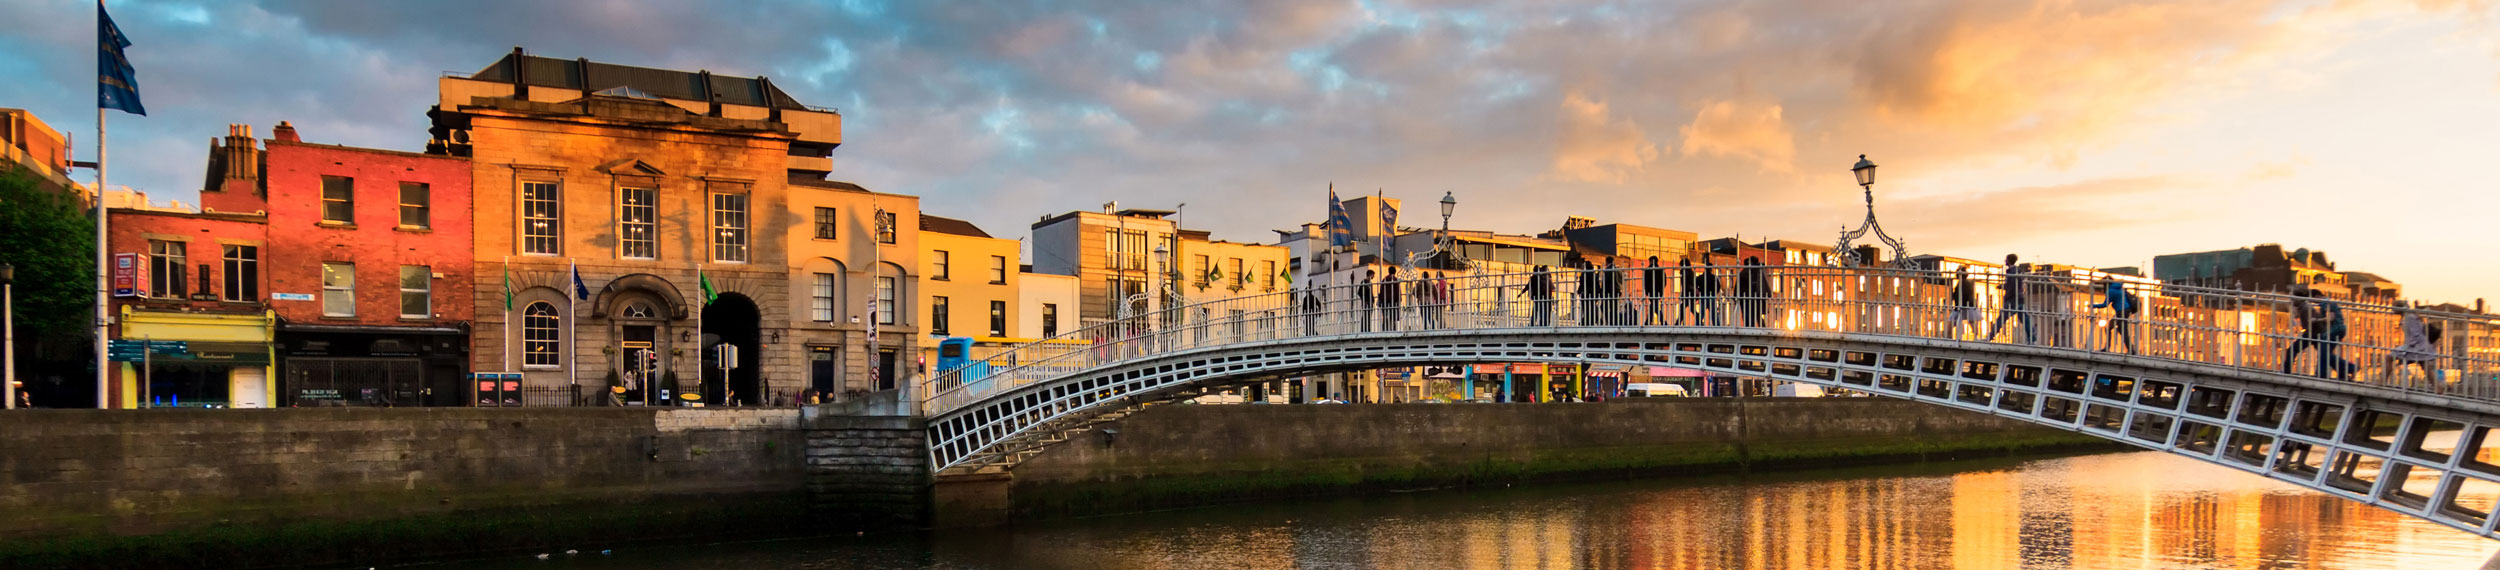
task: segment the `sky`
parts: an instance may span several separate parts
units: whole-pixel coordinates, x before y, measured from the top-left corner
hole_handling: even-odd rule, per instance
[[[846,143],[834,152],[834,178],[921,197],[925,213],[971,220],[998,237],[1022,237],[1040,216],[1120,202],[1124,207],[1185,208],[1187,224],[1235,241],[1273,242],[1276,230],[1324,220],[1326,190],[1404,199],[1405,226],[1434,226],[1444,192],[1459,200],[1452,227],[1519,234],[1554,229],[1569,215],[1722,236],[1828,242],[1866,213],[1848,168],[1862,153],[1880,165],[1874,198],[1885,229],[1918,253],[2101,266],[2147,265],[2154,255],[2278,243],[2326,251],[2341,269],[2374,272],[2404,283],[2411,298],[2465,302],[2499,292],[2500,267],[2462,254],[2500,249],[2500,0],[1900,0],[1485,1],[1457,0],[890,2],[876,0],[692,2],[438,0],[410,2],[112,0],[150,116],[112,116],[110,182],[189,202],[202,181],[207,142],[229,123],[294,123],[308,142],[420,150],[440,74],[479,70],[517,46],[546,57],[767,77],[804,103],[842,112]],[[28,108],[93,149],[93,6],[77,0],[0,0],[0,107]]]

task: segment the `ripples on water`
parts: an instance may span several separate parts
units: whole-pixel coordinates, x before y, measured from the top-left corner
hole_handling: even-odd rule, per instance
[[[1561,484],[1259,504],[1024,524],[1010,529],[637,549],[606,557],[477,564],[481,568],[628,568],[668,570],[853,569],[1166,569],[1411,568],[1586,570],[1669,568],[1725,569],[2388,569],[2476,569],[2500,544],[2439,525],[2155,451],[2014,462],[1939,464],[1913,468],[1588,484]]]

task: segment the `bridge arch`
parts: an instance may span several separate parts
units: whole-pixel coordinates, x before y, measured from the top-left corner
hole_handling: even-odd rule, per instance
[[[1312,373],[1412,365],[1530,362],[1677,366],[1848,389],[2027,421],[2207,461],[2492,537],[2493,516],[2462,501],[2459,491],[2500,481],[2500,469],[2475,451],[2500,420],[2494,411],[2380,393],[2367,386],[2302,377],[2254,378],[2235,369],[2131,357],[2115,358],[2067,350],[1962,341],[1854,338],[1847,335],[1730,328],[1661,331],[1632,328],[1490,329],[1364,334],[1242,343],[1182,351],[1071,375],[1061,381],[998,391],[969,406],[930,419],[933,464],[961,472],[1013,465],[1097,417],[1151,402],[1186,397],[1214,389]]]

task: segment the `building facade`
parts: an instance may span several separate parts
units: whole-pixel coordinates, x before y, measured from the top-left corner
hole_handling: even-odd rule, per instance
[[[107,328],[108,337],[123,343],[166,343],[143,358],[115,358],[112,377],[100,397],[108,408],[171,407],[265,408],[280,405],[273,343],[276,317],[266,302],[261,252],[268,242],[266,216],[258,212],[206,212],[178,203],[167,206],[151,205],[144,194],[131,193],[118,205],[108,198],[113,323]],[[248,130],[234,125],[225,141],[249,140]]]
[[[210,211],[265,211],[268,230],[259,271],[267,284],[261,292],[275,315],[282,405],[295,406],[453,406],[477,401],[467,381],[469,330],[475,312],[469,161],[465,158],[305,143],[292,125],[280,123],[262,151],[251,148],[252,138],[230,139],[212,157],[210,174],[221,182],[201,194],[202,206]]]
[[[442,78],[429,153],[470,158],[475,199],[473,368],[520,375],[524,389],[628,403],[763,403],[813,388],[821,369],[835,394],[891,387],[908,379],[889,373],[868,381],[869,358],[838,358],[863,349],[866,331],[895,332],[894,345],[909,355],[911,320],[901,311],[886,311],[865,323],[817,319],[818,275],[834,275],[833,313],[849,312],[841,297],[872,290],[878,305],[908,298],[917,202],[827,180],[831,150],[842,142],[838,113],[804,106],[762,77],[734,77],[530,56],[518,49],[476,73]]]

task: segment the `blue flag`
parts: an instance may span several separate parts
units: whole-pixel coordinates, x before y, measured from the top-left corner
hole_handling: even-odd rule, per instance
[[[579,272],[577,264],[571,267],[572,278],[572,282],[576,297],[581,300],[590,300],[590,294]]]
[[[99,42],[100,50],[98,58],[100,70],[98,106],[104,109],[117,109],[130,113],[145,116],[146,112],[140,98],[135,81],[135,73],[122,50],[132,44],[122,33],[99,3]]]
[[[1348,247],[1352,245],[1351,220],[1344,207],[1334,191],[1332,186],[1329,191],[1329,219],[1328,223],[1330,243],[1332,247]]]
[[[1398,210],[1383,199],[1380,206],[1381,218],[1384,234],[1394,236],[1396,227],[1395,225],[1398,215]]]

